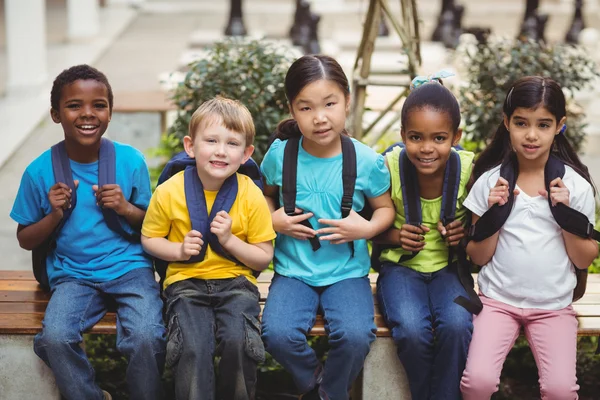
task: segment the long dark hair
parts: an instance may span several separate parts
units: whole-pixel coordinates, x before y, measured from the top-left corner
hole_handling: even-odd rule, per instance
[[[336,60],[331,57],[324,55],[306,55],[297,59],[290,67],[286,75],[285,82],[285,91],[288,102],[291,105],[294,100],[305,86],[319,80],[324,79],[335,82],[343,92],[346,100],[350,94],[348,80],[343,70]],[[277,139],[285,140],[294,137],[301,137],[301,133],[297,123],[292,117],[279,123],[275,132],[270,141]]]
[[[544,106],[555,118],[558,124],[566,114],[566,99],[559,84],[552,79],[538,76],[527,76],[516,81],[508,92],[503,105],[503,111],[509,121],[516,108],[535,109]],[[491,141],[478,158],[473,169],[473,173],[475,181],[485,172],[499,165],[512,156],[513,151],[508,130],[502,121],[493,136]],[[564,134],[555,135],[552,154],[571,167],[589,182],[593,186],[588,169],[581,161]]]

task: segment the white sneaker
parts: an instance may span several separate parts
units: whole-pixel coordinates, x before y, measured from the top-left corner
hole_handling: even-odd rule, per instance
[[[112,396],[107,391],[103,390],[104,398],[106,400],[112,400]]]

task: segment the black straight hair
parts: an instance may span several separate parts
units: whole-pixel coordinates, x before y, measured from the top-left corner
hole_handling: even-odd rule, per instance
[[[535,110],[542,106],[555,117],[557,125],[566,114],[566,100],[563,92],[559,84],[550,78],[538,76],[526,76],[516,81],[509,90],[503,105],[503,113],[509,121],[516,109],[521,108]],[[475,163],[473,170],[474,180],[478,178],[485,172],[501,164],[512,155],[513,149],[510,140],[510,135],[503,120],[499,125],[489,144],[481,154]],[[568,165],[588,181],[594,187],[588,169],[581,161],[565,135],[561,132],[555,135],[552,154]]]
[[[456,133],[460,125],[461,117],[459,104],[456,98],[452,92],[442,84],[441,79],[434,82],[426,83],[412,90],[405,100],[401,112],[401,121],[402,129],[407,126],[411,111],[417,110],[432,109],[430,110],[446,113],[450,119],[452,125],[453,133]]]

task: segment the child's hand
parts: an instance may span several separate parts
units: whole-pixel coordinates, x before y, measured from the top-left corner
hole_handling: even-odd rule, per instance
[[[499,177],[499,178],[496,184],[490,191],[488,199],[488,207],[492,207],[495,203],[501,206],[508,202],[509,192],[509,185],[505,178]],[[514,194],[515,196],[519,194],[519,190],[514,188]]]
[[[120,187],[118,184],[107,184],[99,188],[98,185],[93,185],[92,188],[94,191],[96,198],[97,205],[102,208],[113,209],[118,215],[125,216],[129,213],[129,209],[132,205],[126,200]]]
[[[413,225],[407,224],[403,224],[400,233],[400,242],[404,250],[408,251],[415,252],[419,251],[423,249],[425,245],[424,238],[425,233],[429,232],[431,229],[424,225],[422,225],[419,227]]]
[[[563,203],[564,205],[569,206],[569,201],[570,193],[568,189],[564,184],[564,183],[560,177],[550,182],[550,199],[554,207],[559,203]],[[543,196],[544,198],[548,199],[548,192],[545,189],[539,190],[539,194]]]
[[[191,257],[199,254],[204,243],[202,239],[202,235],[199,231],[191,230],[185,235],[184,240],[181,245],[181,251],[180,255],[179,260],[186,261],[190,259]]]
[[[53,211],[59,218],[63,218],[63,211],[71,207],[71,200],[72,192],[68,185],[60,182],[52,186],[49,191],[48,195],[48,199],[50,203],[51,207]],[[76,189],[77,189],[79,181],[75,179],[74,184]]]
[[[449,246],[456,246],[465,235],[465,229],[461,220],[456,220],[445,226],[440,220],[437,225],[437,228],[440,233],[445,239]]]
[[[319,238],[321,240],[328,240],[333,244],[341,244],[369,237],[369,222],[353,210],[351,210],[347,218],[339,219],[319,219],[318,222],[324,225],[330,225],[330,227],[322,228],[316,231],[317,234],[328,234]]]
[[[317,231],[301,224],[301,222],[307,220],[313,216],[312,212],[291,216],[286,214],[283,207],[282,207],[272,213],[272,217],[273,227],[275,231],[300,240],[306,240],[315,236]],[[297,208],[295,210],[296,213],[302,213],[303,211]]]
[[[220,244],[224,246],[232,235],[231,228],[232,224],[232,220],[226,211],[220,210],[216,215],[210,225],[210,231],[217,236]]]

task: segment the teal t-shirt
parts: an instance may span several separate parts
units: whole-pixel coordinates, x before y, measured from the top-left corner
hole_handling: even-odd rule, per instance
[[[370,260],[366,240],[358,240],[354,242],[354,257],[347,243],[334,245],[327,241],[321,241],[321,248],[314,252],[308,240],[298,240],[283,234],[278,234],[275,245],[274,265],[276,272],[282,275],[299,279],[312,286],[326,286],[345,279],[366,276],[370,268]],[[306,212],[310,211],[315,214],[309,220],[315,230],[326,226],[318,224],[318,219],[341,219],[341,199],[343,191],[342,178],[342,153],[330,158],[321,158],[313,156],[304,150],[301,143],[298,156],[296,206]],[[390,175],[385,165],[384,158],[369,147],[352,138],[356,150],[357,166],[357,176],[353,201],[353,208],[357,213],[363,209],[366,199],[380,196],[388,190],[390,185]],[[279,186],[279,206],[283,206],[281,190],[283,158],[286,141],[275,140],[265,156],[261,166],[267,185]]]

